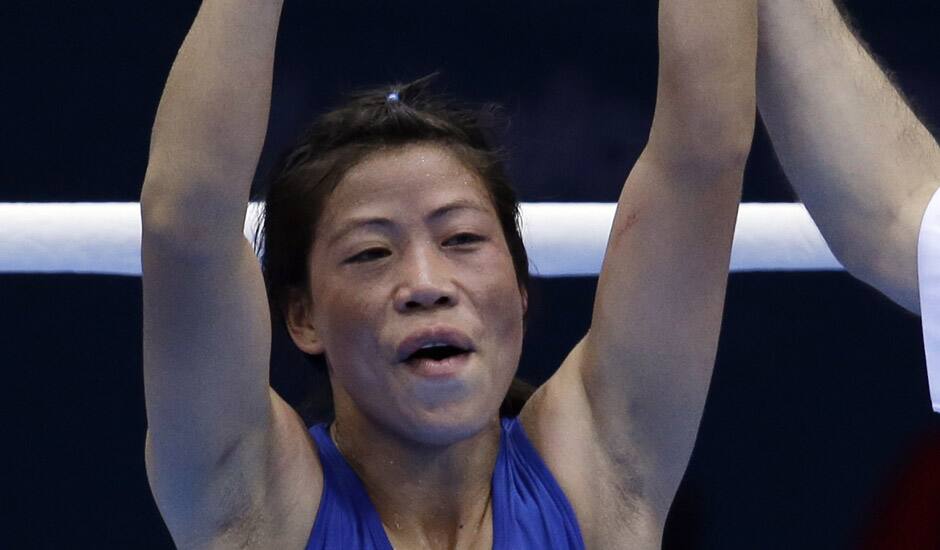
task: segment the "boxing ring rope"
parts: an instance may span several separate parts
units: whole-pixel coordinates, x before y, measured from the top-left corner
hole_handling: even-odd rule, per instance
[[[140,276],[141,217],[139,203],[0,203],[0,273],[65,273]],[[541,277],[596,276],[599,272],[616,207],[616,203],[521,203],[523,237],[529,256],[532,275]],[[739,209],[730,262],[731,271],[836,271],[844,269],[831,252],[804,206],[799,203],[743,203]],[[923,323],[932,408],[940,413],[940,316],[924,308]],[[251,243],[263,203],[253,202],[248,204],[243,234]],[[928,277],[940,279],[940,271]],[[926,280],[929,274],[921,273],[921,279]]]
[[[0,203],[0,273],[74,273],[140,276],[141,215],[138,203]],[[523,238],[528,251],[532,274],[539,277],[595,276],[599,273],[616,203],[521,203]],[[842,266],[834,257],[802,204],[796,203],[743,203],[739,210],[731,257],[731,270],[738,271],[842,270]],[[247,209],[243,233],[252,243],[257,220],[264,207],[261,202],[251,202]]]

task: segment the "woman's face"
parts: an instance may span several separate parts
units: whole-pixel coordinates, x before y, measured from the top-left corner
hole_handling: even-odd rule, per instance
[[[516,370],[521,352],[525,299],[518,286],[513,264],[495,209],[479,177],[443,145],[415,144],[370,155],[348,172],[327,201],[309,260],[311,302],[311,352],[326,351],[336,398],[337,415],[357,414],[405,438],[428,444],[446,444],[471,436],[494,418]],[[413,351],[426,345],[433,347],[415,355]]]

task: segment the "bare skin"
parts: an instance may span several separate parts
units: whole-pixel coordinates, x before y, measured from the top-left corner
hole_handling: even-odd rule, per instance
[[[921,220],[930,198],[940,184],[940,147],[844,20],[831,0],[761,0],[758,90],[759,108],[787,177],[819,227],[831,249],[850,272],[914,313],[919,312],[917,273],[917,244]]]
[[[149,429],[146,450],[148,476],[158,507],[180,548],[301,548],[306,544],[324,487],[317,451],[298,415],[269,387],[270,320],[256,257],[241,235],[245,197],[261,145],[270,93],[270,74],[280,3],[245,0],[206,0],[171,72],[158,115],[142,198],[144,291],[144,365]],[[757,16],[754,0],[663,0],[660,5],[660,69],[656,109],[648,144],[624,184],[598,285],[590,330],[519,415],[527,434],[571,502],[587,548],[659,548],[668,511],[694,446],[716,352],[734,224],[743,172],[754,126]],[[526,296],[518,288],[505,242],[480,183],[445,148],[416,145],[371,156],[348,172],[331,197],[309,261],[309,295],[296,297],[287,324],[299,349],[326,355],[333,376],[336,405],[335,441],[364,481],[393,545],[410,548],[487,548],[493,543],[489,487],[499,437],[497,409],[519,361]],[[474,351],[453,379],[428,381],[401,365],[396,352],[410,333],[440,325],[463,333]],[[351,219],[364,216],[385,219],[338,235]],[[237,85],[249,76],[253,86]]]

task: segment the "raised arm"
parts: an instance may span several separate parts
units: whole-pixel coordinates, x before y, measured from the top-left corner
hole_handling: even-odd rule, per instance
[[[149,484],[166,525],[178,547],[247,547],[249,541],[267,540],[276,548],[302,547],[304,539],[286,540],[292,534],[277,522],[296,522],[296,514],[314,514],[303,506],[286,509],[291,491],[302,491],[318,502],[318,463],[305,438],[305,427],[293,411],[269,388],[270,318],[260,266],[243,232],[250,186],[266,132],[275,42],[281,7],[279,0],[205,0],[172,68],[154,123],[149,162],[141,195],[144,334],[143,357],[148,430],[145,454]],[[283,483],[297,470],[308,474],[307,478],[294,475],[289,486]]]
[[[575,480],[564,487],[575,502],[585,503],[579,516],[588,538],[609,532],[617,522],[625,526],[614,539],[594,545],[629,545],[637,548],[658,547],[666,516],[691,456],[703,410],[717,349],[734,226],[744,170],[755,122],[756,0],[661,0],[659,11],[659,71],[657,101],[648,143],[625,183],[618,204],[597,289],[591,328],[554,376],[533,399],[534,407],[543,404],[566,430],[539,429],[536,422],[529,423],[548,455],[562,444],[567,457],[549,457],[550,466]],[[604,505],[602,510],[588,508],[612,490],[619,509]]]
[[[214,231],[241,235],[251,184],[266,134],[270,105],[275,44],[283,0],[204,0],[172,67],[160,102],[152,132],[149,160],[141,196],[144,220],[148,228],[166,224],[165,229],[178,228],[181,223],[211,223]],[[179,216],[178,208],[192,208],[195,203],[210,209],[199,216]]]
[[[917,276],[917,243],[922,216],[931,196],[940,184],[940,148],[844,21],[832,0],[760,0],[760,35],[758,77],[759,108],[788,179],[818,225],[833,252],[853,275],[872,285],[909,310],[919,312]]]
[[[713,369],[723,308],[732,239],[746,158],[749,152],[755,121],[756,0],[661,0],[659,16],[659,73],[657,99],[649,141],[630,174],[621,193],[599,281],[591,328],[585,342],[584,383],[603,437],[614,451],[632,448],[645,493],[662,525],[686,468],[695,441]]]

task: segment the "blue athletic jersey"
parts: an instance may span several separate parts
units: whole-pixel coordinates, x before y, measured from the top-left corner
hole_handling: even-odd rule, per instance
[[[563,492],[529,440],[517,419],[502,418],[501,423],[502,431],[497,459],[492,481],[493,550],[552,549],[584,549],[584,544],[574,512]],[[392,550],[378,514],[370,500],[361,481],[339,452],[329,435],[326,423],[311,427],[310,432],[315,441],[323,470],[324,484],[319,510],[306,548],[312,550],[331,549]]]

